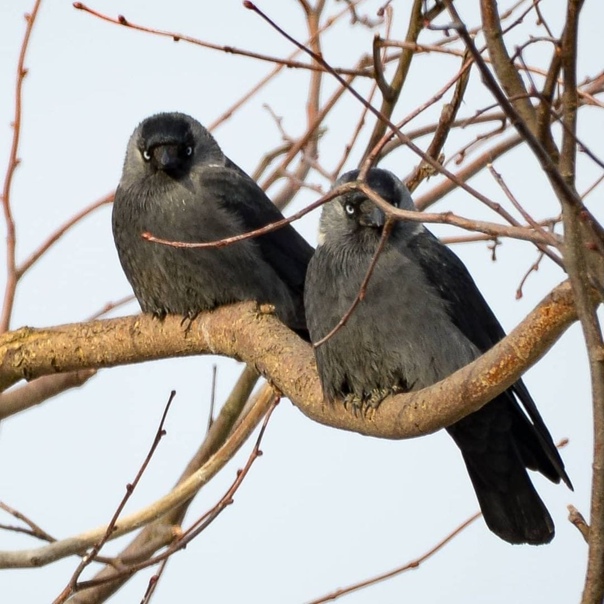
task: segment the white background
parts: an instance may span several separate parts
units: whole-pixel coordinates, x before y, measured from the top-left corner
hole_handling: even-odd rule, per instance
[[[171,560],[153,601],[300,603],[394,567],[422,554],[478,508],[458,450],[444,433],[412,441],[390,443],[315,425],[284,399],[270,422],[259,459],[229,509],[206,532]],[[140,120],[159,110],[181,110],[209,124],[273,67],[269,64],[199,48],[108,24],[74,9],[68,1],[47,0],[42,6],[28,53],[20,157],[12,197],[21,261],[64,220],[117,186],[128,136]],[[3,422],[0,431],[0,499],[23,512],[58,539],[107,522],[147,452],[171,388],[178,393],[167,423],[168,433],[127,509],[133,512],[170,489],[205,433],[209,406],[212,363],[218,363],[218,403],[222,402],[241,366],[233,361],[206,357],[170,360],[102,371],[88,385]],[[511,546],[494,537],[479,520],[422,568],[346,598],[349,603],[576,602],[581,592],[587,549],[577,530],[566,521],[568,503],[589,514],[591,447],[592,440],[589,379],[580,331],[575,325],[525,379],[556,441],[567,436],[571,442],[562,453],[576,492],[533,478],[556,523],[557,537],[545,547]],[[29,272],[19,285],[12,327],[54,325],[81,320],[130,292],[113,247],[108,206],[80,223]],[[237,0],[211,2],[111,0],[90,5],[108,14],[211,41],[281,56],[292,53],[291,46]],[[214,133],[226,154],[250,173],[263,155],[281,142],[280,134],[263,104],[268,103],[294,137],[304,132],[307,71],[287,70]],[[505,241],[494,264],[484,243],[455,246],[506,329],[511,329],[564,275],[546,261],[524,288],[524,298],[515,300],[516,286],[537,255],[531,244]],[[0,169],[8,163],[16,63],[30,2],[17,0],[0,5]],[[0,591],[2,602],[50,603],[64,586],[79,561],[74,557],[37,570],[1,570]],[[495,162],[523,204],[539,217],[556,214],[556,202],[535,161],[528,154],[514,153]],[[396,116],[400,118],[438,90],[457,71],[459,59],[430,57],[416,58]],[[349,66],[362,52],[370,52],[373,32],[348,26],[346,20],[326,38],[324,53],[332,64]],[[330,120],[320,146],[321,160],[330,170],[337,164],[360,108],[349,96]],[[579,81],[601,70],[601,3],[587,2],[582,19]],[[251,441],[230,465],[197,498],[188,517],[194,519],[218,500],[251,450]],[[265,0],[258,4],[299,40],[306,37],[298,3]],[[497,219],[461,190],[447,197],[435,210],[453,208],[462,215]],[[582,110],[579,133],[597,154],[604,124],[600,110]],[[140,602],[152,569],[142,572],[114,597],[113,602]],[[475,73],[462,111],[465,116],[491,102]],[[404,177],[418,160],[400,151],[382,164]],[[38,546],[33,540],[0,531],[0,550]],[[408,3],[395,0],[394,38],[404,37]],[[508,202],[487,174],[471,183],[504,205]],[[581,192],[599,175],[593,165],[581,159],[577,185]],[[563,20],[562,2],[541,3],[557,33]],[[296,226],[311,243],[316,244],[317,212]],[[538,62],[552,53],[547,44],[527,53]],[[295,209],[317,198],[307,191],[296,198]],[[108,544],[105,555],[119,551],[128,540]],[[587,200],[597,214],[601,195],[597,192]],[[473,26],[478,18],[464,2],[465,15]],[[343,3],[328,2],[329,14],[341,11]],[[367,2],[363,11],[373,15],[379,3]],[[313,173],[310,180],[327,188],[327,181]],[[139,312],[135,302],[119,312]],[[335,86],[326,78],[324,98]],[[357,152],[345,168],[356,168]],[[533,14],[524,25],[534,30]]]

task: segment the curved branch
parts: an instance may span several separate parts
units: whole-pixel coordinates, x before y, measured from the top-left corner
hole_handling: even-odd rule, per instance
[[[242,360],[253,366],[310,418],[323,424],[372,436],[394,439],[412,438],[436,431],[451,424],[479,408],[512,384],[549,349],[576,317],[571,287],[565,282],[555,288],[513,332],[496,346],[471,364],[433,386],[417,392],[396,395],[385,400],[371,417],[357,417],[346,411],[344,405],[328,405],[324,403],[311,348],[276,319],[253,303],[236,304],[201,314],[187,329],[182,328],[180,316],[169,316],[161,322],[149,316],[129,317],[42,329],[23,328],[0,337],[0,386],[7,387],[20,379],[80,369],[107,367],[170,357],[204,354],[219,354]]]

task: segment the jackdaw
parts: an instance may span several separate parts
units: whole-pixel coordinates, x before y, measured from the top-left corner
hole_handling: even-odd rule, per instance
[[[357,408],[375,407],[389,394],[421,389],[436,383],[477,358],[506,335],[461,260],[419,222],[399,221],[394,224],[369,281],[365,296],[338,332],[316,348],[316,360],[326,400],[340,398]],[[544,544],[554,537],[554,523],[531,482],[525,468],[535,469],[554,482],[562,481],[572,487],[554,443],[522,379],[480,409],[446,429],[461,451],[488,528],[509,543]],[[360,191],[345,193],[324,205],[320,223],[319,245],[308,267],[304,299],[311,342],[317,342],[332,330],[350,307],[357,294],[379,242],[386,215]],[[380,169],[371,169],[365,179],[368,185],[393,206],[407,210],[415,210],[409,191],[393,173]],[[342,175],[335,186],[357,180],[358,169]]]
[[[159,317],[174,313],[193,319],[200,311],[239,301],[253,300],[274,305],[278,317],[293,330],[308,339],[303,303],[303,288],[306,271],[313,249],[289,224],[275,231],[220,248],[177,248],[143,240],[143,231],[166,240],[184,242],[211,242],[251,231],[282,219],[283,215],[251,178],[223,154],[215,140],[203,126],[190,116],[180,113],[160,113],[144,120],[134,131],[128,143],[122,176],[115,195],[112,219],[114,239],[123,269],[143,310]]]

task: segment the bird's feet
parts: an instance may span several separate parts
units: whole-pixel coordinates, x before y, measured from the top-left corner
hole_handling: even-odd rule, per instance
[[[199,311],[190,311],[184,315],[181,321],[181,327],[184,327],[185,335],[189,335],[188,334],[191,328],[193,322],[197,317],[200,314]]]
[[[370,419],[383,400],[385,398],[397,390],[393,388],[377,388],[361,396],[351,393],[345,396],[344,401],[344,405],[347,410],[352,412],[356,417],[361,416]]]

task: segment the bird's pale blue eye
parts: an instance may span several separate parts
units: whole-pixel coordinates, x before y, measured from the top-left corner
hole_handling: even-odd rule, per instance
[[[145,161],[150,161],[151,157],[151,155],[149,151],[148,150],[144,150],[142,154]]]
[[[349,202],[345,204],[344,208],[347,215],[352,217],[353,216],[354,216],[356,212],[356,208],[354,204]]]
[[[190,146],[188,146],[185,151],[187,156],[191,156],[193,152],[193,148]]]

